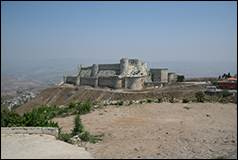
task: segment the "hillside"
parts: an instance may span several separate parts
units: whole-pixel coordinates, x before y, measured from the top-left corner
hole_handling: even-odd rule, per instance
[[[16,112],[21,114],[32,110],[32,108],[38,107],[41,105],[49,104],[52,105],[66,105],[74,101],[78,100],[80,101],[85,100],[89,100],[95,102],[99,102],[103,100],[136,100],[150,98],[157,98],[165,96],[172,96],[176,98],[180,98],[185,96],[189,97],[194,95],[194,93],[198,91],[203,89],[203,85],[180,84],[176,84],[178,85],[169,86],[161,88],[153,89],[147,89],[139,91],[119,90],[101,89],[97,89],[89,87],[76,87],[68,85],[51,87],[44,90],[35,98],[23,105],[17,108]]]

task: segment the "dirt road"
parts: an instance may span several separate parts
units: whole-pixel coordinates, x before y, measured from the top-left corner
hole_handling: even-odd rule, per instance
[[[82,121],[86,128],[90,133],[97,134],[104,133],[103,141],[95,144],[87,143],[86,148],[95,158],[237,158],[237,108],[236,104],[207,103],[191,103],[187,104],[183,103],[158,103],[156,104],[149,104],[125,106],[108,106],[103,109],[99,109],[91,113],[81,116]],[[73,116],[69,117],[56,119],[68,132],[73,126]]]

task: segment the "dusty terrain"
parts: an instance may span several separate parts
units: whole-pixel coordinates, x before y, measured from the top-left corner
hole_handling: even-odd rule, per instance
[[[134,104],[130,106],[108,106],[102,109],[99,109],[88,114],[81,116],[82,121],[88,131],[93,134],[99,134],[104,133],[103,141],[95,144],[86,143],[86,149],[96,158],[233,158],[237,158],[237,105],[231,103],[227,104],[213,103],[155,103],[151,104]],[[66,132],[73,128],[73,120],[74,116],[54,119],[63,127]]]
[[[25,134],[1,134],[1,158],[6,159],[13,159],[44,159],[48,158],[49,159],[81,159],[92,158],[91,154],[87,152],[84,148],[74,146],[64,142],[57,140],[56,140],[54,136],[46,135],[37,135],[31,134],[33,135]]]

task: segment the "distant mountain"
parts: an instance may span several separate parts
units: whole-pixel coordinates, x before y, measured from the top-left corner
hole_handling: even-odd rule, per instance
[[[118,59],[111,59],[107,58],[103,59],[91,59],[69,58],[42,59],[36,60],[32,58],[20,63],[15,63],[11,64],[4,62],[1,67],[1,73],[2,77],[6,76],[17,77],[17,80],[26,80],[28,81],[39,82],[45,85],[52,85],[57,84],[63,80],[63,75],[67,74],[68,75],[76,74],[78,69],[77,66],[80,64],[86,65],[90,65],[96,63],[119,63],[120,58]],[[169,61],[160,61],[162,60],[148,61],[141,59],[147,63],[149,67],[157,68],[164,67],[168,68],[169,72],[174,72],[185,75],[185,77],[189,78],[196,77],[217,77],[221,74],[230,72],[232,75],[237,73],[237,68],[236,63],[222,62],[210,62],[206,61],[202,62],[178,61],[179,62]],[[132,58],[138,58],[136,57],[129,57]]]
[[[39,81],[30,79],[26,79],[22,77],[13,76],[7,75],[2,75],[1,78],[1,96],[8,95],[15,96],[17,91],[22,90],[29,90],[33,92],[34,93],[36,93],[43,89],[47,88],[49,85],[43,83]]]

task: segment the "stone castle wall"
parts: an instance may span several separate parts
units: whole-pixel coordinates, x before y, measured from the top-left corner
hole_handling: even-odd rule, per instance
[[[64,82],[69,84],[73,84],[76,85],[78,80],[78,77],[76,76],[67,76],[65,77],[64,78]]]
[[[92,66],[84,67],[81,66],[78,76],[67,76],[64,81],[67,83],[79,85],[88,85],[94,87],[108,87],[117,89],[120,88],[137,89],[141,89],[145,87],[145,83],[156,83],[154,84],[161,83],[168,83],[168,81],[175,81],[176,77],[174,74],[168,74],[168,68],[160,68],[152,69],[148,70],[147,65],[143,62],[137,59],[122,58],[118,64],[93,64]]]
[[[96,77],[80,77],[80,85],[86,85],[94,87],[97,87],[98,85],[98,78]]]
[[[111,88],[118,89],[122,88],[122,78],[121,80],[118,76],[114,76],[112,77],[98,77],[98,86],[101,87],[107,87]]]
[[[120,71],[120,64],[99,64],[98,67],[99,65],[99,70],[111,70]]]
[[[167,83],[168,81],[168,69],[166,68],[161,68],[159,69],[150,69],[152,80],[154,82],[158,82]]]
[[[176,73],[171,72],[169,73],[168,74],[168,81],[169,83],[173,83],[177,81],[177,77]]]
[[[143,89],[144,87],[144,77],[125,77],[125,88],[129,89],[138,90]]]

